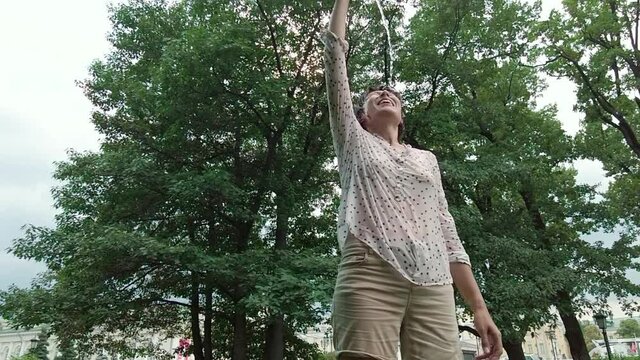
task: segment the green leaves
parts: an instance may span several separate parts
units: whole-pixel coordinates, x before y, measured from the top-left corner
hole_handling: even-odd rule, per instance
[[[279,251],[274,254],[265,254],[264,261],[258,261],[259,267],[253,267],[250,272],[255,283],[255,291],[244,301],[248,307],[266,311],[271,315],[285,314],[298,321],[290,325],[304,332],[304,324],[311,323],[318,323],[322,321],[330,303],[337,269],[337,259],[333,257],[322,258],[315,256],[313,251],[309,250],[302,253],[297,253],[286,251]],[[257,254],[253,254],[254,260],[261,257]],[[306,308],[300,308],[299,304],[305,304]],[[292,313],[286,309],[296,309]]]
[[[564,5],[568,16],[557,13],[552,20],[553,25],[545,34],[551,41],[562,43],[562,47],[548,46],[547,55],[558,59],[549,65],[548,70],[551,74],[565,76],[573,80],[578,86],[578,103],[576,107],[585,114],[583,125],[577,137],[580,153],[587,158],[600,160],[609,173],[622,183],[618,186],[615,182],[611,188],[611,197],[621,201],[614,201],[609,204],[619,218],[624,218],[629,225],[637,226],[637,209],[617,197],[618,188],[634,188],[634,175],[639,172],[640,148],[638,141],[639,124],[637,96],[639,74],[637,51],[638,47],[637,22],[637,5],[622,1],[601,2],[597,1],[565,1]]]
[[[620,338],[633,338],[637,337],[640,332],[640,325],[637,320],[633,319],[625,319],[620,322],[619,327],[616,333]]]

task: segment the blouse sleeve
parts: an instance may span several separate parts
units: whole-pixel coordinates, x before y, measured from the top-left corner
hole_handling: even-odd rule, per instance
[[[437,190],[439,220],[444,237],[449,260],[449,262],[454,262],[463,263],[471,266],[469,257],[465,250],[457,232],[454,220],[448,209],[448,205],[443,188],[440,169],[439,168],[438,161],[434,154],[432,154],[432,158],[434,165],[434,174]]]
[[[326,84],[328,98],[330,123],[334,147],[339,163],[344,159],[344,154],[346,150],[355,139],[356,132],[362,129],[355,117],[348,80],[346,65],[346,56],[349,46],[345,40],[337,37],[333,32],[326,30],[322,35],[322,41],[325,47],[324,57]]]

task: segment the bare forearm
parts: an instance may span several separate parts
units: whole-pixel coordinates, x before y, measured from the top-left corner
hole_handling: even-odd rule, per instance
[[[349,0],[336,0],[331,17],[329,28],[329,30],[335,34],[340,38],[344,39],[346,35],[346,20],[349,3]]]
[[[503,351],[502,348],[502,341],[500,331],[492,320],[469,265],[455,262],[450,262],[450,270],[455,284],[465,301],[471,308],[474,314],[474,324],[482,342],[483,354],[477,357],[477,359],[498,360]]]
[[[450,269],[453,280],[456,287],[462,296],[464,300],[474,313],[487,310],[486,305],[483,298],[476,281],[471,270],[471,267],[462,263],[451,262],[450,265]]]

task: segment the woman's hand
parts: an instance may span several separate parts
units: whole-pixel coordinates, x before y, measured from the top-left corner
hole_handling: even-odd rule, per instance
[[[492,360],[498,360],[503,351],[502,345],[501,334],[492,319],[489,313],[485,308],[474,313],[474,325],[480,336],[484,353],[476,357],[476,360],[481,360],[485,359]]]

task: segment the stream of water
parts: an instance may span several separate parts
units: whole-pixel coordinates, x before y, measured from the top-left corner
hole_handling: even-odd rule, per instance
[[[386,85],[391,85],[393,82],[393,70],[394,54],[392,45],[391,40],[391,35],[388,22],[384,13],[384,9],[382,5],[382,0],[375,0],[377,5],[380,12],[382,25],[384,26],[386,33],[387,40],[388,44],[389,68],[389,78],[386,80],[390,83]]]

